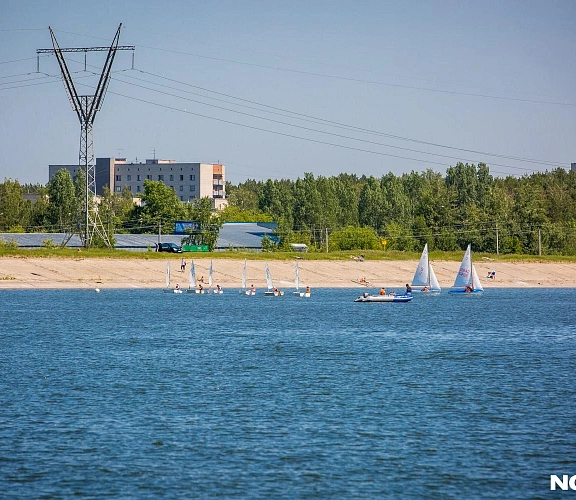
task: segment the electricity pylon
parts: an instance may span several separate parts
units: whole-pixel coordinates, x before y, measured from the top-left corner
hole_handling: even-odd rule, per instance
[[[101,108],[110,79],[112,65],[117,50],[135,50],[135,46],[118,46],[120,31],[123,24],[120,24],[110,47],[60,48],[51,26],[49,28],[54,49],[38,49],[36,54],[47,53],[54,53],[60,67],[63,82],[70,102],[79,119],[81,127],[79,159],[79,167],[83,168],[86,176],[85,199],[84,230],[79,230],[84,248],[90,248],[94,235],[98,235],[107,247],[111,247],[110,239],[100,219],[95,201],[96,190],[95,167],[95,160],[93,144],[93,126],[96,114]],[[75,86],[63,55],[64,52],[84,52],[86,57],[86,53],[92,51],[109,51],[94,95],[79,95]]]

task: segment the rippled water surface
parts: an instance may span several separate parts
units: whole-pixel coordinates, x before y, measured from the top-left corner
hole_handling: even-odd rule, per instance
[[[551,497],[550,474],[576,474],[576,290],[489,290],[481,296],[417,296],[408,304],[354,303],[358,290],[313,290],[313,298],[244,296],[228,289],[224,295],[167,295],[158,290],[0,291],[0,490],[2,495],[24,498],[84,496],[92,498],[213,497],[290,498],[516,498]]]

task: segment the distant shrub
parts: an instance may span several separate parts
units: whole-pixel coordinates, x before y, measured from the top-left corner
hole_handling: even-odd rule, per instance
[[[0,238],[0,249],[17,249],[18,245],[16,241],[12,238],[9,240],[3,239],[5,238]]]

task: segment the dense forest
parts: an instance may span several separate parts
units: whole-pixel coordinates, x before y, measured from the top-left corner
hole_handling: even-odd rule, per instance
[[[265,240],[263,246],[268,250],[289,248],[289,243],[304,243],[325,251],[327,241],[330,250],[383,249],[419,251],[425,242],[433,249],[451,251],[465,248],[469,242],[475,251],[507,253],[550,254],[576,255],[576,172],[560,169],[517,177],[494,178],[485,164],[474,165],[459,163],[447,169],[445,175],[430,170],[397,176],[390,173],[379,178],[346,174],[331,177],[315,176],[309,172],[296,180],[248,180],[237,185],[227,184],[228,207],[217,214],[207,212],[207,199],[182,204],[171,189],[159,182],[147,181],[142,196],[143,206],[133,205],[131,192],[116,193],[106,192],[100,205],[100,216],[110,230],[117,232],[155,232],[160,224],[169,229],[177,219],[209,221],[216,231],[223,222],[248,221],[273,221],[278,223],[277,241]],[[5,180],[0,186],[0,231],[55,232],[69,231],[79,224],[83,203],[83,176],[78,176],[74,183],[66,171],[61,171],[45,186],[21,186],[17,181]],[[25,192],[34,192],[42,196],[33,204],[23,199]]]

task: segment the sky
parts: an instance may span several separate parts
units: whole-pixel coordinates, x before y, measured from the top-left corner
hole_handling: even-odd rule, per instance
[[[94,150],[97,157],[122,157],[134,162],[152,158],[225,164],[227,179],[235,185],[244,181],[303,177],[307,171],[319,176],[350,174],[379,176],[432,170],[443,174],[456,162],[486,163],[494,176],[517,176],[569,167],[576,159],[576,29],[576,2],[571,0],[425,1],[350,0],[314,1],[217,0],[209,2],[174,0],[168,2],[104,0],[98,2],[53,0],[49,2],[4,0],[0,1],[0,178],[18,179],[20,183],[47,183],[49,164],[75,164],[78,160],[81,127],[66,95],[55,56],[45,53],[37,61],[36,49],[51,48],[50,25],[61,48],[109,46],[121,22],[120,45],[135,45],[133,64],[131,51],[117,51],[107,94],[94,122]],[[104,63],[105,52],[88,52],[84,66],[84,53],[64,54],[80,95],[93,95]]]

